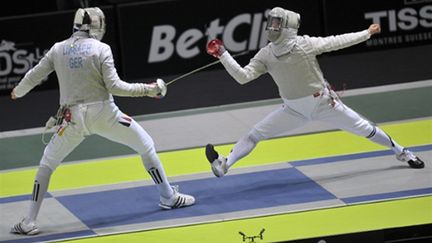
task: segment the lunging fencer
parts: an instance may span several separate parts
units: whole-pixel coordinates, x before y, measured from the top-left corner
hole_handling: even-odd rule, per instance
[[[260,49],[244,68],[239,65],[225,48],[221,40],[215,39],[210,41],[207,46],[207,52],[220,60],[227,71],[238,83],[245,84],[257,78],[262,74],[269,73],[276,84],[283,102],[281,106],[269,114],[252,128],[247,135],[239,139],[227,157],[219,155],[212,144],[206,145],[206,156],[210,163],[213,173],[218,177],[224,176],[233,165],[252,151],[259,141],[270,138],[282,133],[299,127],[310,121],[316,120],[330,123],[342,129],[389,148],[393,150],[398,160],[405,162],[412,168],[424,168],[424,162],[407,149],[400,145],[382,130],[345,105],[341,101],[324,78],[316,57],[320,54],[348,47],[365,41],[375,34],[380,33],[380,24],[371,24],[368,29],[362,31],[327,37],[320,37],[298,36],[297,32],[300,24],[300,14],[276,6],[269,12],[266,29],[266,33],[270,43]]]
[[[159,206],[164,209],[173,209],[192,205],[196,202],[193,196],[179,193],[177,187],[171,186],[156,152],[153,141],[149,134],[133,119],[119,110],[114,102],[113,95],[120,96],[140,97],[147,96],[157,98],[164,96],[167,88],[163,80],[159,79],[155,82],[150,84],[125,82],[120,79],[115,68],[112,52],[110,46],[100,41],[105,33],[105,16],[100,8],[85,8],[76,10],[73,26],[73,33],[71,37],[65,40],[54,44],[51,48],[35,67],[28,71],[22,80],[12,91],[11,98],[16,99],[22,97],[40,83],[42,79],[53,71],[57,74],[60,92],[60,108],[55,119],[51,118],[47,123],[48,127],[57,125],[57,131],[46,146],[36,175],[28,214],[19,222],[12,227],[11,232],[19,234],[30,235],[39,234],[39,229],[36,225],[36,219],[53,172],[70,152],[84,140],[86,136],[97,134],[111,140],[128,146],[140,154],[145,168],[151,176],[160,194]]]

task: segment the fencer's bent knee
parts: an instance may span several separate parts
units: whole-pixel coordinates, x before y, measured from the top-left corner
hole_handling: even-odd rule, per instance
[[[143,153],[140,153],[141,157],[144,159],[150,159],[150,160],[155,156],[157,156],[156,150],[154,146],[150,147]]]
[[[153,140],[146,132],[137,122],[133,120],[131,125],[130,127],[134,132],[134,136],[137,136],[137,139],[132,140],[136,142],[133,142],[128,143],[126,144],[138,153],[142,155],[144,154],[148,154],[154,152],[154,142]]]
[[[367,137],[374,131],[374,125],[373,125],[368,121],[364,119],[362,119],[354,124],[352,127],[352,132],[360,136]]]
[[[51,169],[51,171],[55,171],[58,166],[60,165],[61,161],[61,160],[50,157],[52,156],[47,156],[45,153],[42,157],[40,164],[40,166],[45,166]]]
[[[154,153],[156,153],[154,145],[155,144],[151,141],[150,143],[144,143],[140,144],[140,146],[135,147],[134,150],[139,154],[143,156],[150,155]]]
[[[37,172],[37,177],[50,177],[53,172],[53,170],[51,168],[44,164],[41,164],[39,167],[38,171]]]
[[[148,169],[152,167],[155,167],[159,166],[160,162],[155,149],[154,147],[151,147],[146,153],[140,154],[143,162],[146,169]]]
[[[142,152],[139,152],[140,155],[145,157],[152,156],[154,154],[156,154],[156,150],[154,146],[152,146],[148,148]]]
[[[248,134],[247,136],[252,142],[256,144],[263,139],[264,139],[264,136],[259,133],[256,129],[252,129]]]

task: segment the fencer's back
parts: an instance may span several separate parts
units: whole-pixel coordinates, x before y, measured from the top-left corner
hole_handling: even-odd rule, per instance
[[[105,86],[103,74],[103,64],[105,57],[110,56],[112,60],[112,55],[107,44],[101,42],[95,39],[84,36],[80,36],[79,33],[75,33],[71,38],[55,44],[52,49],[51,58],[59,81],[60,97],[60,105],[69,105],[107,100],[112,99],[112,95],[110,94]],[[109,49],[109,53],[103,53],[108,51]]]

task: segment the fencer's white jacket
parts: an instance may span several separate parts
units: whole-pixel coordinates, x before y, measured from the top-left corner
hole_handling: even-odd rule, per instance
[[[344,48],[366,41],[371,36],[368,30],[334,36],[322,37],[296,36],[294,46],[288,54],[278,57],[273,54],[269,44],[264,47],[250,60],[249,64],[242,68],[226,50],[220,57],[221,62],[231,76],[240,84],[244,84],[259,77],[261,75],[268,72],[276,83],[281,97],[290,100],[305,97],[313,94],[325,88],[326,83],[316,57],[324,52],[328,52]]]
[[[112,52],[110,46],[93,38],[89,38],[88,34],[84,32],[75,32],[70,38],[61,42],[55,43],[35,67],[28,71],[24,77],[16,87],[15,90],[16,97],[22,97],[37,85],[48,75],[55,70],[58,78],[60,93],[60,105],[71,105],[95,102],[109,100],[113,100],[112,94],[118,96],[144,96],[146,93],[146,85],[141,83],[128,83],[121,80],[118,75],[115,67]]]

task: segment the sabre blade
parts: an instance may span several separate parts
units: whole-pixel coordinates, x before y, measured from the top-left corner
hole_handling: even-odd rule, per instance
[[[167,86],[173,83],[178,80],[188,76],[204,69],[219,63],[222,62],[219,60],[221,59],[217,60],[201,67],[193,70],[174,79],[166,83]],[[244,55],[250,52],[251,51],[246,51],[232,55],[232,57],[236,57]]]
[[[199,71],[211,66],[216,65],[214,64],[220,63],[220,60],[217,60],[213,62],[201,67],[191,71],[176,78],[166,83],[167,86],[173,83],[178,80],[188,76]]]

